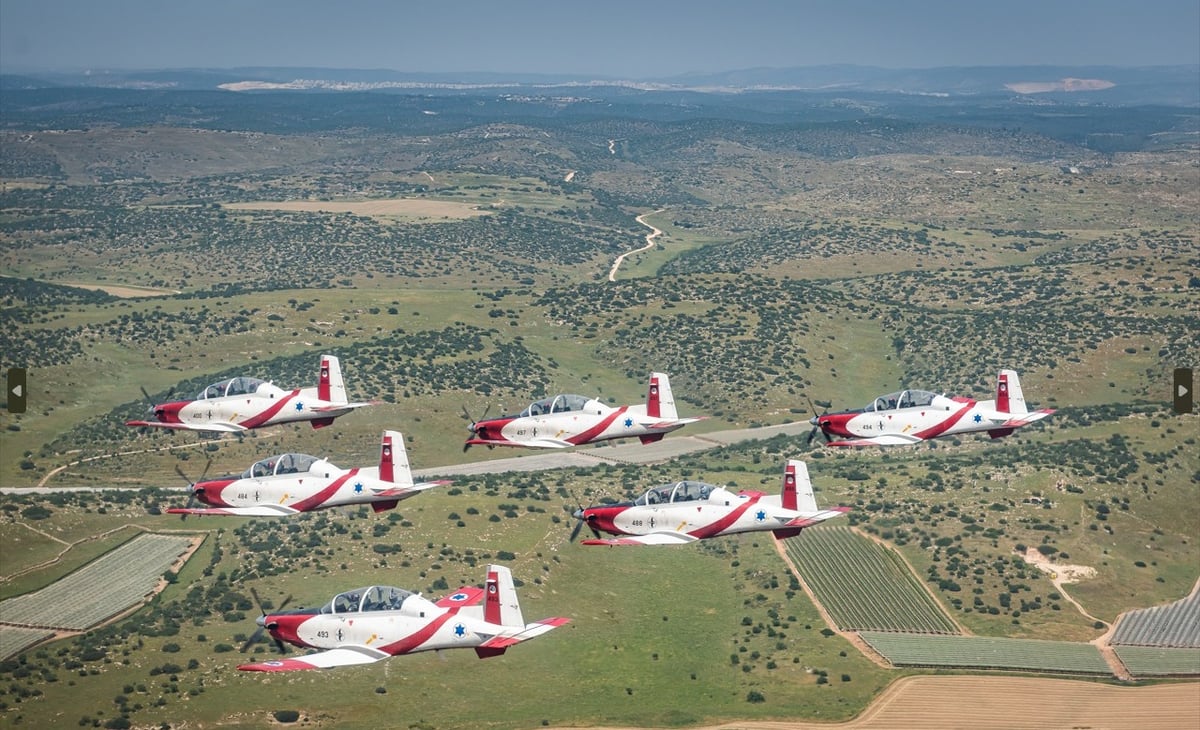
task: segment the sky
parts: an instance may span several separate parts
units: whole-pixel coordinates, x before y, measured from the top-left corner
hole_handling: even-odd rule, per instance
[[[851,64],[889,68],[1020,65],[1125,66],[1200,64],[1200,0],[723,0],[259,0],[0,0],[0,73],[40,70],[226,68],[245,66],[293,66],[395,70],[403,72],[479,72],[571,74],[603,78],[642,79],[753,68]]]

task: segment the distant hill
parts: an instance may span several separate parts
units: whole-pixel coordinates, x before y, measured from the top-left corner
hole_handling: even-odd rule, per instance
[[[743,69],[724,72],[641,79],[493,72],[413,73],[381,69],[340,69],[297,67],[252,67],[221,69],[99,70],[0,75],[0,88],[32,88],[57,86],[145,89],[265,91],[270,90],[341,91],[402,90],[443,91],[561,89],[629,89],[645,91],[686,91],[733,94],[768,90],[944,96],[1028,95],[1082,97],[1108,104],[1159,104],[1177,106],[1200,106],[1200,66],[1167,66],[1134,68],[1103,66],[990,66],[895,69],[850,65],[830,65],[808,67]]]

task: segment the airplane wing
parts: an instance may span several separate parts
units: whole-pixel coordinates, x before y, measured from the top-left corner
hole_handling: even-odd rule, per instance
[[[630,545],[681,545],[695,542],[700,539],[686,533],[672,531],[663,531],[640,535],[629,535],[613,538],[605,538],[589,539],[582,541],[583,545],[625,546]]]
[[[565,440],[551,439],[537,439],[525,441],[493,440],[486,439],[472,438],[465,443],[472,445],[500,446],[519,447],[542,448],[568,448],[576,445]]]
[[[456,592],[437,601],[435,605],[445,608],[459,608],[480,604],[484,596],[484,589],[476,587],[463,587]]]
[[[503,649],[516,644],[536,637],[565,624],[570,622],[570,618],[558,617],[544,619],[527,624],[524,628],[512,633],[505,633],[496,635],[479,645],[478,649]]]
[[[891,446],[917,444],[926,440],[910,435],[896,433],[867,438],[863,438],[829,442],[827,445],[833,447]]]
[[[265,505],[260,505],[244,507],[194,508],[171,508],[165,511],[172,514],[215,515],[240,516],[275,517],[280,517],[300,514],[299,510],[282,505]]]
[[[166,423],[155,421],[136,420],[127,421],[125,425],[135,427],[150,427],[180,430],[189,430],[223,432],[236,433],[246,431],[247,429],[235,423],[219,422],[207,422],[201,425],[194,425],[182,423]]]
[[[452,480],[439,480],[417,483],[410,487],[376,488],[371,489],[373,496],[403,498],[421,491],[444,485],[453,484]]]
[[[811,526],[827,520],[835,518],[850,511],[850,507],[836,507],[825,509],[813,514],[796,518],[782,525],[783,528],[802,528]]]
[[[272,672],[330,668],[333,667],[366,664],[389,658],[391,654],[363,645],[347,645],[334,649],[310,654],[297,658],[292,658],[239,665],[238,670]]]

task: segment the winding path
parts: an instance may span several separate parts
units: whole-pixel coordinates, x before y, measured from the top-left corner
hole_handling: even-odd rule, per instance
[[[617,273],[620,266],[626,257],[652,249],[655,244],[654,239],[661,235],[663,231],[646,222],[645,218],[649,215],[657,214],[662,212],[666,209],[661,209],[640,215],[636,219],[637,222],[652,229],[650,233],[645,236],[647,242],[645,246],[622,254],[617,257],[609,273],[608,280],[615,283]]]

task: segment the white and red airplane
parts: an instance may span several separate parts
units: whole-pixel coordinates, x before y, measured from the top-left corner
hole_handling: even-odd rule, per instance
[[[338,417],[373,403],[348,401],[338,358],[331,355],[321,355],[318,387],[284,390],[267,381],[250,377],[234,377],[208,386],[195,399],[152,405],[155,421],[136,420],[125,422],[130,426],[222,432],[237,432],[289,422],[309,421],[314,429],[330,425]]]
[[[401,501],[428,489],[451,483],[447,481],[433,481],[414,484],[402,434],[395,431],[383,431],[378,467],[342,469],[325,460],[305,454],[287,453],[258,461],[238,477],[198,481],[191,486],[192,498],[211,506],[204,508],[172,508],[165,511],[176,514],[255,516],[263,517],[288,516],[303,512],[357,504],[369,504],[376,513],[393,508]]]
[[[818,508],[806,464],[799,460],[789,460],[785,466],[781,495],[774,496],[755,491],[731,492],[723,487],[696,481],[682,481],[652,488],[633,502],[595,506],[577,510],[573,515],[580,521],[571,535],[572,541],[585,523],[597,538],[583,541],[584,545],[681,545],[708,538],[745,532],[770,531],[779,539],[796,536],[805,528],[848,512],[850,507]],[[599,538],[600,530],[618,536],[614,538]]]
[[[239,665],[240,670],[273,672],[323,668],[370,663],[402,654],[456,648],[473,648],[481,659],[503,654],[508,647],[543,634],[569,622],[570,618],[549,618],[525,624],[508,567],[489,564],[485,588],[466,587],[434,603],[419,594],[389,586],[370,586],[340,593],[320,609],[296,610],[260,616],[257,623],[277,641],[323,650],[300,657]],[[258,632],[247,641],[247,645],[256,640]]]
[[[666,434],[703,418],[679,418],[668,377],[665,373],[650,373],[647,403],[614,408],[584,396],[567,394],[548,397],[534,402],[517,415],[478,420],[469,425],[472,435],[464,444],[464,451],[472,445],[503,446],[538,448],[564,448],[611,439],[638,437],[644,443],[660,441]]]
[[[809,443],[819,429],[830,446],[885,446],[915,444],[932,438],[985,431],[994,439],[1011,434],[1015,429],[1039,420],[1053,413],[1054,409],[1028,410],[1017,373],[1007,369],[999,372],[995,400],[976,401],[967,397],[941,395],[921,390],[904,390],[877,397],[863,409],[816,415],[809,421],[814,427],[808,437]]]

